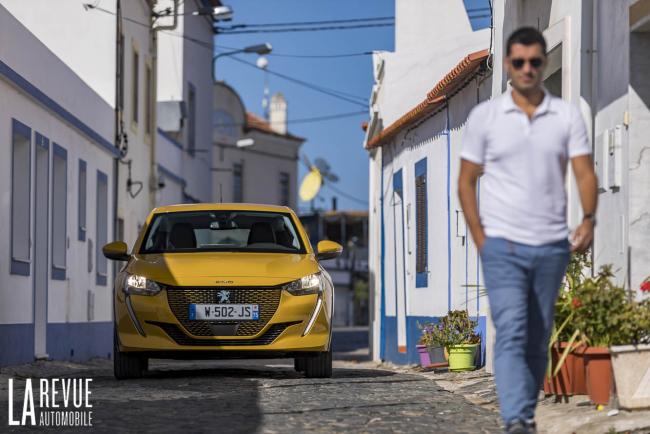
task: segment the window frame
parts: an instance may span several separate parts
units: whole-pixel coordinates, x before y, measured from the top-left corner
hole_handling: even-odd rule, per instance
[[[415,252],[416,288],[420,288],[428,286],[428,219],[427,168],[427,159],[426,157],[415,163],[414,178],[415,206]],[[422,196],[417,193],[419,188],[423,189]],[[424,263],[424,269],[418,267]],[[418,199],[422,197],[422,202]]]
[[[190,156],[194,157],[196,153],[196,99],[197,97],[196,88],[189,80],[187,83],[188,87],[187,106],[187,152]]]
[[[100,237],[100,200],[100,187],[103,183],[106,189],[105,211],[106,224],[104,230],[104,242],[108,243],[108,235],[110,222],[109,213],[109,194],[110,194],[107,174],[97,169],[96,196],[96,204],[95,208],[96,212],[95,243],[95,258],[96,284],[102,286],[106,286],[109,270],[108,261],[104,256],[102,250],[103,246]],[[101,263],[105,264],[105,271],[100,273],[100,265]]]
[[[86,161],[80,158],[78,168],[78,204],[78,241],[86,241],[87,225],[87,186],[88,182],[87,171],[87,165]],[[84,183],[81,182],[83,172]],[[82,197],[83,199],[83,207],[82,204]]]
[[[238,162],[233,164],[233,170],[232,168],[233,175],[233,202],[238,203],[244,203],[244,181],[243,183],[244,166],[242,162]],[[239,179],[239,195],[236,194],[236,184],[235,180],[238,175]]]
[[[67,247],[68,242],[67,225],[67,210],[68,178],[68,165],[67,150],[57,143],[52,141],[53,149],[51,167],[51,186],[50,190],[51,198],[51,219],[50,224],[52,237],[50,250],[51,258],[51,278],[54,280],[65,280],[67,269]],[[55,171],[54,158],[62,158],[65,163],[64,180],[63,220],[63,265],[59,264],[55,264],[55,248],[54,235],[56,232],[54,216],[55,216],[54,208],[58,203],[55,196]]]
[[[31,203],[32,181],[32,129],[25,124],[17,120],[12,118],[11,155],[11,183],[10,238],[10,260],[11,258],[10,274],[25,276],[30,276],[31,263],[32,259],[31,254],[31,218],[32,208]],[[27,258],[16,258],[14,250],[14,209],[16,209],[14,205],[15,200],[14,195],[14,178],[15,170],[14,166],[15,150],[15,143],[14,138],[17,132],[27,139],[28,143],[28,188],[27,213],[28,224],[27,227]]]
[[[131,63],[131,127],[136,130],[139,122],[139,105],[140,101],[139,88],[139,67],[140,59],[139,50],[134,40],[132,44]]]
[[[291,206],[291,193],[290,180],[291,178],[289,173],[283,171],[279,173],[280,177],[280,205],[287,206]],[[286,188],[286,201],[284,201],[285,197],[285,186]]]
[[[154,93],[153,84],[154,83],[153,70],[151,59],[147,59],[145,63],[144,79],[145,81],[145,105],[144,122],[145,140],[149,143],[153,142],[154,126],[154,108],[153,97]]]

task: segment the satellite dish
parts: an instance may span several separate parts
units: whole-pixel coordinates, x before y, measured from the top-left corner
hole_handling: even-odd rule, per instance
[[[322,176],[320,172],[317,168],[313,167],[310,171],[304,178],[301,184],[299,191],[299,195],[301,200],[307,202],[312,200],[318,193],[321,187],[323,180]]]

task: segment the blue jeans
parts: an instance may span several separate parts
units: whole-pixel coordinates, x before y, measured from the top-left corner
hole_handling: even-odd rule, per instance
[[[494,353],[494,369],[502,419],[506,424],[518,419],[523,421],[533,419],[538,395],[546,371],[548,355],[548,344],[554,316],[554,308],[560,286],[568,264],[570,254],[569,243],[565,240],[540,246],[532,246],[509,241],[505,239],[488,237],[481,249],[481,254],[484,276],[492,317],[496,331],[496,343]]]

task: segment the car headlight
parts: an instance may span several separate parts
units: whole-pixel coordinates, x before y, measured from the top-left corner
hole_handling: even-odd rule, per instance
[[[143,276],[135,275],[128,275],[128,277],[126,278],[123,290],[126,294],[139,295],[148,295],[150,296],[158,294],[162,289],[160,285],[154,281],[150,280]]]
[[[293,295],[303,295],[320,293],[322,290],[322,281],[321,272],[305,276],[300,279],[291,282],[285,285],[284,288]]]

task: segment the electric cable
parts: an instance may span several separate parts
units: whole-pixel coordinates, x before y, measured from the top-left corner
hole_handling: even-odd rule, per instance
[[[379,23],[375,24],[365,24],[349,26],[332,26],[312,27],[298,28],[276,29],[241,30],[227,31],[223,31],[223,29],[219,27],[215,27],[215,33],[219,35],[251,34],[254,33],[286,33],[314,31],[346,30],[355,29],[370,28],[394,26],[394,23]]]
[[[378,21],[395,20],[391,15],[386,17],[374,17],[350,19],[336,20],[318,21],[296,22],[271,23],[237,24],[231,25],[227,28],[237,29],[239,28],[258,27],[272,27],[295,26],[301,26],[305,25],[309,26],[331,24],[354,23],[369,21]]]

